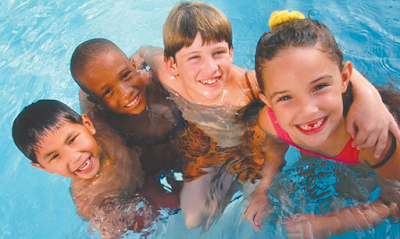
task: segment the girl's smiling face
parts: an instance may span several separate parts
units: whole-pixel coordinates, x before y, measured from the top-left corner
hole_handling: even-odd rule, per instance
[[[233,58],[232,48],[229,47],[227,42],[208,43],[204,43],[199,32],[195,38],[191,46],[183,48],[176,53],[175,57],[176,61],[174,62],[172,58],[169,59],[169,65],[173,70],[177,76],[178,80],[181,80],[185,91],[192,101],[201,103],[206,101],[212,101],[221,97],[232,65],[232,56]]]
[[[343,123],[343,108],[342,93],[346,91],[351,73],[351,67],[350,63],[344,63],[342,73],[337,64],[332,61],[327,55],[316,47],[294,47],[288,49],[282,50],[271,60],[266,62],[261,75],[265,85],[264,98],[265,103],[274,110],[278,121],[280,125],[290,136],[294,143],[311,146],[317,146],[323,143],[330,137],[335,134],[340,124]]]
[[[40,164],[30,163],[34,166],[51,173],[55,173],[61,176],[72,178],[75,177],[86,179],[92,178],[99,172],[100,166],[100,154],[101,150],[96,140],[93,136],[96,132],[91,122],[86,115],[82,115],[83,125],[66,122],[60,124],[62,125],[41,138],[37,149],[36,150],[36,157],[39,163]]]

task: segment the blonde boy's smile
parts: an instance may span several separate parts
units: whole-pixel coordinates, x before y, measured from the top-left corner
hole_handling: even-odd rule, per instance
[[[200,81],[199,82],[207,87],[213,87],[217,85],[221,80],[221,77],[214,77],[216,78],[206,80]]]

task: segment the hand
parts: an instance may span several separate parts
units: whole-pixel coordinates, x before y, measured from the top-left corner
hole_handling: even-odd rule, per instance
[[[375,102],[376,106],[372,107],[366,107],[363,101],[363,106],[354,101],[350,108],[346,121],[346,127],[351,136],[354,140],[351,145],[360,150],[366,148],[375,146],[374,157],[379,158],[386,147],[389,131],[392,132],[395,137],[400,140],[400,131],[394,118],[383,104],[381,101]],[[358,128],[358,132],[356,134],[356,127]]]
[[[354,68],[350,81],[354,84],[352,90],[354,99],[348,112],[346,126],[349,133],[354,140],[352,146],[361,149],[375,146],[374,157],[379,158],[386,147],[389,129],[397,139],[400,140],[400,131],[394,119],[382,101],[382,99],[377,89],[363,76]],[[356,126],[359,129],[356,136]]]
[[[369,225],[373,227],[380,225],[385,219],[392,217],[397,216],[399,211],[397,204],[393,203],[389,203],[391,204],[387,205],[382,202],[383,201],[379,199],[369,204],[359,203],[364,216]]]
[[[312,238],[328,238],[332,236],[331,229],[330,227],[334,225],[334,224],[330,222],[326,222],[327,216],[325,215],[306,214],[302,215],[296,215],[292,218],[284,222],[287,238]]]
[[[264,190],[255,190],[250,196],[249,202],[248,202],[244,213],[242,217],[242,222],[244,219],[248,220],[253,227],[255,231],[259,231],[259,230],[263,225],[262,221],[262,217],[267,213],[266,207],[268,204],[268,197],[265,193]]]
[[[142,48],[141,48],[133,54],[130,58],[130,60],[134,65],[138,71],[139,70],[144,69],[147,65],[143,56],[142,55]]]

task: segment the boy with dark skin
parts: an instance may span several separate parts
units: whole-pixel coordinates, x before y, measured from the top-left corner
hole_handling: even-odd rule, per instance
[[[179,122],[179,113],[174,103],[167,99],[168,95],[156,82],[151,71],[137,71],[135,62],[129,60],[123,52],[111,41],[104,39],[91,39],[79,45],[74,52],[71,59],[71,74],[81,88],[80,95],[81,111],[85,112],[90,109],[96,110],[98,114],[115,128],[126,141],[127,146],[141,146],[143,151],[141,161],[145,171],[150,174],[156,174],[161,170],[175,168],[179,157],[168,142]]]

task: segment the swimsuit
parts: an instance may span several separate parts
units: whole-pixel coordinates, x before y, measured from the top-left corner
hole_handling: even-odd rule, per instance
[[[184,98],[177,92],[169,87],[164,87],[170,94],[170,98],[174,101],[182,113],[185,123],[172,140],[179,154],[183,156],[182,165],[182,171],[184,182],[190,182],[206,174],[211,167],[214,171],[225,170],[235,175],[239,181],[244,182],[248,180],[252,182],[261,178],[261,172],[264,161],[264,157],[261,149],[264,144],[265,134],[257,125],[255,122],[250,123],[243,121],[237,119],[238,112],[243,108],[230,105],[204,105],[192,102]]]
[[[177,150],[183,156],[182,165],[182,171],[184,182],[190,182],[195,180],[208,173],[205,169],[211,168],[218,172],[221,168],[236,176],[238,180],[244,183],[247,181],[254,183],[257,179],[261,179],[261,173],[264,162],[264,156],[261,148],[265,143],[266,135],[256,124],[254,127],[248,126],[242,138],[242,143],[238,145],[230,147],[221,147],[208,135],[202,130],[194,124],[186,121],[183,128],[179,131],[177,135],[172,142]]]
[[[351,146],[353,139],[350,139],[342,151],[338,156],[332,157],[328,157],[302,148],[294,144],[289,135],[282,129],[277,120],[275,114],[271,108],[268,108],[268,114],[274,127],[278,137],[284,141],[288,144],[293,146],[309,154],[315,155],[320,157],[324,159],[328,159],[348,164],[360,164],[358,157],[359,150]],[[392,142],[390,148],[386,154],[385,158],[380,162],[374,165],[371,165],[372,168],[377,168],[385,164],[392,156],[395,153],[397,145],[395,137],[392,137]]]
[[[336,161],[337,161],[348,164],[359,164],[358,157],[358,155],[359,151],[351,146],[351,141],[352,143],[353,139],[350,139],[340,154],[332,158],[304,149],[294,144],[289,135],[282,129],[277,120],[275,114],[271,108],[268,108],[268,114],[274,127],[278,137],[283,140],[288,144],[293,146],[309,154],[310,154],[326,159],[330,159]]]

